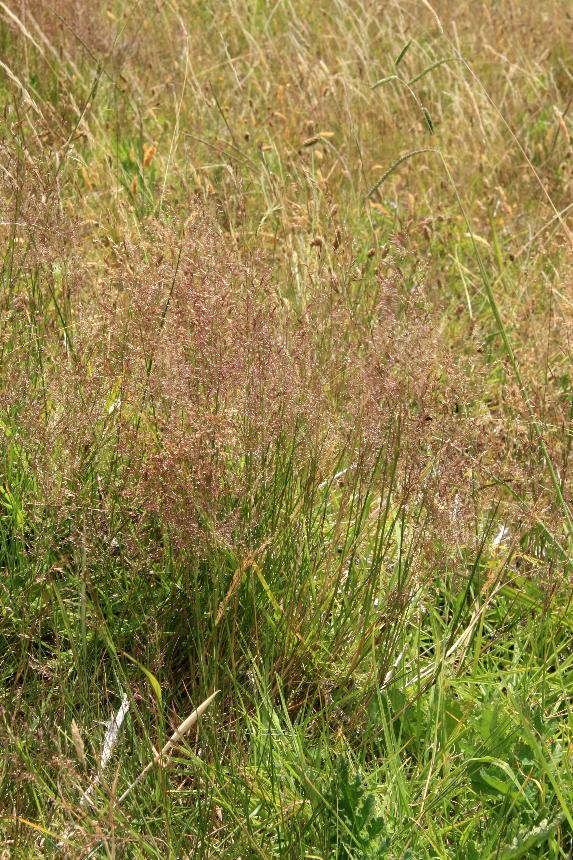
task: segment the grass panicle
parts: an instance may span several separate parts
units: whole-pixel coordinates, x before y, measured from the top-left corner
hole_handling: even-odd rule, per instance
[[[573,59],[569,10],[559,1],[490,4],[391,0],[383,10],[366,0],[251,2],[88,3],[84,0],[1,0],[0,5],[0,688],[0,844],[13,857],[373,858],[561,860],[573,850],[572,776],[571,457],[573,307],[571,241]],[[180,726],[178,717],[215,690]]]

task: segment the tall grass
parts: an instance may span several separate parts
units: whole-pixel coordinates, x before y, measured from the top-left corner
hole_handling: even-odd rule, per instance
[[[573,64],[563,3],[451,4],[395,0],[383,10],[363,0],[204,3],[185,0],[153,4],[8,1],[0,3],[0,233],[2,248],[0,363],[0,654],[0,831],[6,856],[389,858],[567,858],[572,849],[570,545],[571,127]]]

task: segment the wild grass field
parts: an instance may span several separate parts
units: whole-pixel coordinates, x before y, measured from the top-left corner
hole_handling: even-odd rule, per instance
[[[573,8],[564,0],[130,0],[0,0],[0,858],[299,858],[303,860],[544,860],[573,857],[572,353],[573,309]]]

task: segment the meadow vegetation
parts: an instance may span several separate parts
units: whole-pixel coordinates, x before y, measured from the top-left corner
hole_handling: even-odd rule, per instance
[[[0,823],[0,857],[221,858],[537,860],[573,857],[573,657],[571,462],[573,295],[573,16],[566,0],[435,0],[147,0],[1,0],[0,5]],[[130,788],[178,727],[215,690],[219,694],[184,736]]]

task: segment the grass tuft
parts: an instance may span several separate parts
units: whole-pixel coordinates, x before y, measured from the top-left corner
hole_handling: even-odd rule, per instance
[[[334,858],[560,860],[573,852],[571,544],[572,292],[571,231],[573,62],[568,11],[560,1],[485,4],[392,0],[383,11],[365,0],[206,3],[188,0],[160,3],[6,0],[0,3],[0,666],[0,842],[9,857]]]

